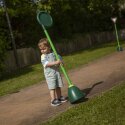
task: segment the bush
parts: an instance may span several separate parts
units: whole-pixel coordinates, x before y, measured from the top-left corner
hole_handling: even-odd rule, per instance
[[[5,39],[1,36],[0,37],[0,78],[2,74],[1,74],[4,68],[4,60],[6,56],[5,57],[6,53],[6,50],[7,44]]]

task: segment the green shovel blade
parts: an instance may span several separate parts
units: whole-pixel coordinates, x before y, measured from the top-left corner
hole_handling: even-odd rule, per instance
[[[73,103],[74,103],[79,100],[85,97],[85,93],[82,92],[78,87],[74,86],[70,87],[68,89],[68,97],[70,102]]]

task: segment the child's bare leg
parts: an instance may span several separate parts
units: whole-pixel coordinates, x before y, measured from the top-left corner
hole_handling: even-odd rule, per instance
[[[56,97],[55,92],[57,91],[55,89],[51,89],[50,92],[51,101],[53,101]]]
[[[62,102],[57,99],[56,98],[56,89],[52,89],[51,91],[50,89],[51,102],[51,106],[59,106],[61,103]]]
[[[56,94],[57,98],[60,98],[61,96],[61,89],[62,88],[58,87],[56,89]]]
[[[61,92],[61,88],[59,87],[57,88],[56,89],[56,95],[58,100],[62,103],[63,102],[67,102],[67,99],[66,98],[62,96]]]

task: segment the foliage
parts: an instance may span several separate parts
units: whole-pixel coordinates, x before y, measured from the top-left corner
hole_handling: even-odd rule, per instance
[[[6,56],[5,57],[6,53],[6,50],[7,44],[4,38],[0,35],[0,78],[1,76],[1,72],[3,71],[4,65],[4,60]]]
[[[50,36],[56,41],[60,41],[57,39],[71,37],[75,33],[81,33],[96,32],[108,30],[112,30],[113,26],[110,18],[113,16],[117,16],[118,18],[118,24],[119,24],[118,28],[120,28],[121,27],[119,22],[120,18],[120,7],[124,2],[124,0],[119,0],[121,1],[115,0],[84,0],[42,0],[36,4],[31,2],[32,0],[4,0],[6,1],[7,11],[8,11],[16,43],[16,47],[18,48],[27,47],[36,47],[38,41],[41,37],[45,37],[45,35],[41,27],[38,23],[36,19],[36,11],[39,10],[44,10],[48,11],[51,15],[53,19],[54,24],[52,25],[54,26],[49,29],[47,29],[50,34]],[[1,8],[0,11],[0,21],[1,19],[0,29],[6,35],[4,35],[6,42],[10,41],[10,35],[9,35],[5,13],[3,8]],[[12,49],[12,45],[10,43],[10,49]]]
[[[120,6],[119,5],[119,1],[120,3],[124,2],[123,0],[117,1],[119,0],[113,0],[115,1],[109,0],[76,0],[78,1],[72,0],[42,0],[36,4],[31,2],[31,0],[10,0],[6,0],[7,9],[9,14],[16,43],[17,48],[33,46],[36,46],[38,41],[42,35],[43,38],[45,36],[40,25],[38,23],[36,19],[36,12],[38,9],[41,10],[45,10],[49,12],[52,16],[54,24],[52,28],[48,29],[50,35],[53,39],[62,38],[67,37],[65,38],[71,37],[74,33],[85,32],[83,33],[90,32],[95,32],[107,30],[111,30],[113,26],[110,24],[112,23],[110,19],[114,15],[119,17],[119,10]],[[0,13],[0,15],[2,23],[0,27],[0,28],[5,27],[4,29],[6,34],[6,38],[8,39],[9,37],[8,32],[7,34],[8,28],[6,26],[7,24],[5,14],[1,8]]]
[[[17,48],[33,46],[36,45],[37,42],[39,37],[40,37],[40,29],[38,24],[36,20],[36,7],[32,5],[30,1],[25,0],[19,1],[21,0],[17,0],[9,1],[9,0],[5,3],[7,3],[8,11],[10,18],[14,34],[17,47]]]
[[[43,9],[47,9],[47,11],[49,11],[52,16],[54,21],[53,32],[54,32],[56,37],[60,36],[61,37],[70,37],[74,34],[72,33],[85,32],[83,33],[90,32],[94,32],[103,31],[112,30],[113,26],[112,27],[111,17],[113,16],[117,16],[119,19],[119,1],[117,0],[111,1],[113,0],[101,0],[103,1],[97,0],[76,0],[78,1],[70,0],[52,0],[48,2],[47,1],[44,5],[41,3],[39,3],[39,10],[40,8]],[[41,4],[42,4],[42,6],[40,6]],[[48,7],[48,8],[46,7],[47,5]]]

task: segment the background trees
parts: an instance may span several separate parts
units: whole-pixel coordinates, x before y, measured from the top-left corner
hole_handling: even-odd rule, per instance
[[[72,0],[41,0],[37,5],[32,3],[30,0],[10,0],[6,0],[6,2],[13,30],[13,32],[15,37],[16,43],[17,48],[24,47],[35,46],[35,45],[39,39],[42,34],[41,28],[37,22],[36,17],[36,13],[37,9],[42,10],[47,10],[52,15],[54,22],[54,24],[50,31],[52,35],[60,38],[61,37],[70,37],[73,33],[84,32],[84,33],[88,32],[110,30],[112,29],[111,20],[109,19],[113,16],[118,16],[116,17],[120,18],[120,11],[121,13],[120,7],[122,3],[123,6],[124,1],[122,0],[100,0],[76,0],[78,1]],[[0,31],[2,32],[2,36],[5,35],[4,37],[9,41],[9,35],[6,18],[3,9],[1,9],[0,12],[0,17],[1,21],[0,26]]]
[[[49,29],[48,29],[51,36],[56,41],[61,38],[71,38],[74,33],[83,33],[94,32],[107,31],[112,30],[113,27],[111,23],[111,17],[113,16],[117,16],[118,18],[118,28],[123,28],[125,27],[124,23],[125,15],[125,4],[124,0],[70,0],[42,0],[38,3],[37,4],[33,4],[32,0],[6,0],[7,9],[9,14],[15,39],[16,45],[17,48],[28,47],[36,47],[37,43],[40,38],[40,37],[44,37],[44,34],[40,26],[37,22],[36,17],[36,12],[38,9],[41,10],[45,10],[49,12],[52,16],[54,21],[53,27]],[[7,50],[9,50],[13,49],[8,28],[4,9],[0,7],[0,22],[1,20],[0,27],[0,50],[3,53]],[[1,53],[0,57],[1,59],[4,57]]]

